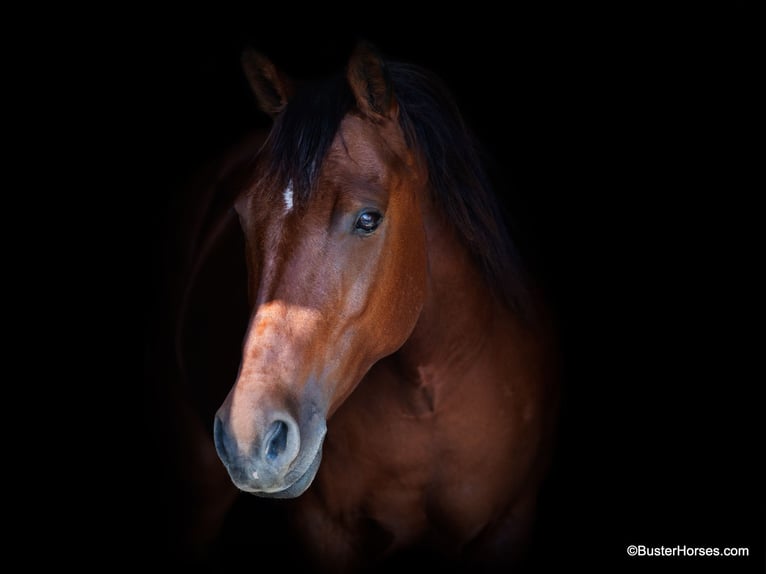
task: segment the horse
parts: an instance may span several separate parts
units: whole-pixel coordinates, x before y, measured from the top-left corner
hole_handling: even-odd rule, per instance
[[[439,556],[448,564],[504,568],[522,558],[531,536],[539,490],[550,466],[558,400],[558,357],[554,325],[538,288],[525,270],[478,154],[476,144],[447,88],[434,74],[418,66],[386,60],[368,43],[356,45],[344,70],[327,78],[298,85],[262,54],[248,49],[241,58],[245,75],[259,106],[274,121],[267,136],[241,154],[227,201],[233,210],[219,209],[221,222],[236,214],[241,230],[249,307],[241,317],[244,339],[227,351],[240,359],[233,385],[213,417],[213,444],[232,484],[241,491],[277,501],[290,517],[290,531],[279,534],[304,549],[313,566],[332,572],[354,571],[412,555]],[[211,346],[219,336],[207,335]]]

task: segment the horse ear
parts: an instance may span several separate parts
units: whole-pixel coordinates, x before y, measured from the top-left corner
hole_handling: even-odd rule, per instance
[[[252,90],[262,111],[273,117],[277,115],[283,110],[292,94],[292,84],[274,65],[269,59],[252,49],[246,49],[242,55],[242,67]]]
[[[397,108],[388,71],[385,63],[374,47],[367,43],[358,43],[351,56],[348,67],[347,78],[359,108],[366,116],[377,119],[396,116]]]

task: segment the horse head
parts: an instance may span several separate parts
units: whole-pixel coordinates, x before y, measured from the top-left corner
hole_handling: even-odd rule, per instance
[[[346,71],[319,90],[295,91],[285,77],[264,57],[248,51],[243,59],[246,75],[262,109],[274,117],[272,131],[254,163],[253,180],[234,205],[244,231],[252,311],[243,346],[238,378],[215,417],[214,432],[216,450],[238,488],[264,497],[293,498],[307,490],[319,468],[327,420],[346,399],[375,362],[399,349],[412,333],[426,299],[427,259],[423,214],[427,176],[421,160],[400,126],[398,104],[384,63],[370,47],[359,46],[352,55]],[[337,99],[336,118],[328,118],[318,113],[323,96]]]

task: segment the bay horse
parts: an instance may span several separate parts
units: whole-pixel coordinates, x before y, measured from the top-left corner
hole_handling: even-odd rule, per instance
[[[504,566],[522,556],[534,520],[537,495],[550,460],[558,397],[556,344],[546,307],[522,266],[472,139],[450,94],[433,74],[416,66],[384,60],[371,45],[357,45],[344,72],[318,82],[295,85],[264,56],[249,50],[243,55],[244,72],[261,108],[274,118],[270,133],[245,165],[248,172],[232,201],[244,235],[250,308],[236,381],[213,418],[214,446],[234,486],[255,496],[282,499],[296,536],[317,566],[330,571],[354,571],[411,551],[444,557],[453,564]]]

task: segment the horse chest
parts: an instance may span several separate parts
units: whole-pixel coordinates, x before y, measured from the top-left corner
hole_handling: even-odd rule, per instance
[[[441,396],[424,377],[425,384],[406,388],[396,387],[385,373],[372,373],[378,376],[369,382],[368,392],[350,397],[347,411],[342,408],[331,422],[325,447],[325,454],[314,493],[327,520],[339,524],[349,537],[374,535],[388,550],[426,540],[444,547],[458,547],[473,538],[497,513],[498,471],[496,457],[487,456],[488,449],[498,448],[497,430],[485,424],[484,419],[471,416],[471,411],[486,413],[486,404],[498,405],[498,398],[474,389],[470,397],[461,395]],[[388,391],[384,394],[372,393],[376,386],[386,384]]]

